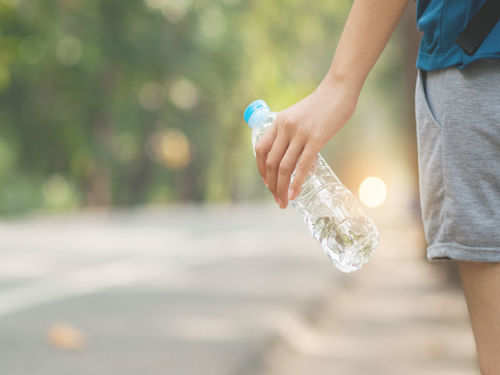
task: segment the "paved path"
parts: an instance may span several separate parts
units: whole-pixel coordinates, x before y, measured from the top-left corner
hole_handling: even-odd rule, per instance
[[[315,319],[304,324],[301,341],[283,339],[268,352],[259,371],[253,374],[270,375],[327,374],[372,375],[470,375],[479,374],[475,361],[474,344],[467,317],[467,310],[461,291],[448,282],[443,264],[430,264],[424,261],[418,245],[421,236],[415,226],[403,220],[396,224],[386,221],[381,223],[382,243],[375,257],[362,271],[352,275],[341,290],[337,290],[332,294],[327,306]]]
[[[0,223],[0,375],[67,374],[212,374],[216,375],[239,374],[255,366],[274,340],[322,302],[342,275],[334,271],[319,247],[309,237],[299,217],[271,206],[253,206],[219,207],[174,207],[169,209],[116,213],[91,213],[61,217],[49,217]],[[63,350],[71,346],[71,329],[58,334],[60,325],[69,327],[84,339],[84,345],[77,350]]]
[[[0,224],[0,374],[12,375],[105,374],[255,375],[266,374],[286,375],[331,373],[360,374],[474,374],[471,337],[466,322],[466,312],[459,292],[446,286],[441,269],[425,263],[418,249],[414,222],[399,222],[396,227],[390,218],[376,218],[381,227],[384,241],[372,262],[357,274],[344,275],[334,269],[318,245],[311,240],[301,220],[290,210],[282,211],[273,206],[174,206],[168,209],[102,213],[86,213],[73,216],[36,218]],[[54,340],[54,327],[67,325],[84,338],[76,350],[63,349],[68,335],[71,345],[71,331]]]

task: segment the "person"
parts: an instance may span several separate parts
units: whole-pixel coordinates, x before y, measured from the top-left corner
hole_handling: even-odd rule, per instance
[[[420,199],[429,260],[457,260],[475,339],[480,368],[483,375],[500,374],[500,231],[498,227],[500,223],[500,23],[496,24],[474,54],[469,56],[456,42],[458,36],[465,29],[473,15],[484,5],[485,0],[417,0],[417,25],[423,33],[416,62],[417,70],[415,100],[419,173]],[[353,114],[366,77],[378,59],[408,4],[408,0],[355,0],[346,21],[329,70],[313,92],[297,103],[278,113],[275,124],[256,144],[257,166],[264,181],[281,208],[287,207],[289,200],[295,199],[320,150],[344,125]],[[297,174],[290,185],[291,174],[295,169]]]

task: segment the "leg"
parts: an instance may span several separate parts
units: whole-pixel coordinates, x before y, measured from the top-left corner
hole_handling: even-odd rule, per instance
[[[469,312],[477,349],[481,371],[482,375],[491,375],[500,373],[500,263],[458,262],[460,274]]]

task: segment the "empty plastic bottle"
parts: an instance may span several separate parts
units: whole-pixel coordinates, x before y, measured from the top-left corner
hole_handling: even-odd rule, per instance
[[[314,238],[320,242],[324,251],[330,258],[338,269],[344,272],[351,272],[359,269],[368,261],[370,256],[379,243],[379,233],[373,221],[363,213],[359,203],[353,195],[341,182],[320,154],[318,154],[315,164],[302,186],[300,194],[290,204],[301,213]],[[252,130],[252,140],[254,156],[256,143],[260,138],[273,124],[276,114],[272,112],[263,100],[258,100],[251,103],[244,112],[244,119]],[[292,182],[295,175],[295,170],[291,175]]]

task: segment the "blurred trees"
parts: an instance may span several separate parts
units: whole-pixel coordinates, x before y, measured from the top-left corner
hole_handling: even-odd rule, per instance
[[[74,207],[142,204],[181,201],[234,200],[256,196],[264,191],[258,180],[250,148],[248,129],[242,124],[241,113],[248,102],[258,97],[265,98],[278,111],[312,91],[327,69],[351,1],[313,2],[302,0],[251,1],[227,0],[0,0],[0,213],[14,213],[37,209],[65,209]],[[403,74],[396,48],[386,60],[371,87],[380,95],[386,95],[398,85]]]

